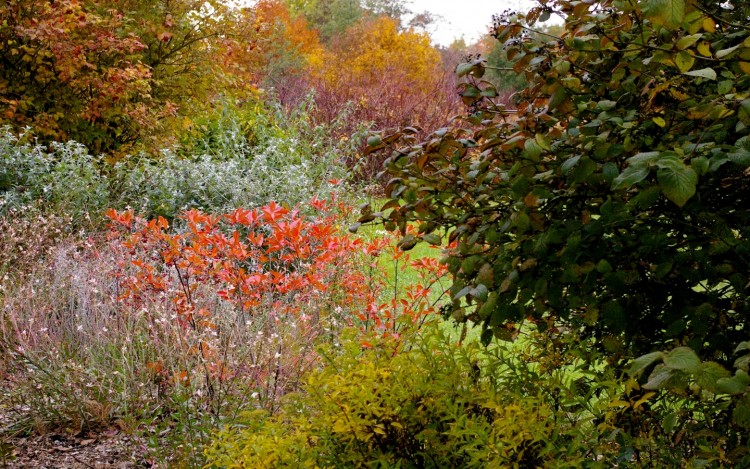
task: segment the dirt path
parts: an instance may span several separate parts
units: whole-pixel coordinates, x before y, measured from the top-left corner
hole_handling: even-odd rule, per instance
[[[0,449],[0,467],[9,468],[52,469],[98,469],[157,468],[147,456],[146,444],[116,430],[110,430],[99,433],[76,436],[51,433],[46,435],[3,439]]]

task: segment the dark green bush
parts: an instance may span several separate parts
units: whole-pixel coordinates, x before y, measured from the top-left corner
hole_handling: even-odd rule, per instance
[[[426,142],[413,142],[410,128],[388,137],[370,139],[373,149],[400,138],[402,145],[385,164],[392,179],[385,191],[391,199],[381,213],[388,227],[404,230],[408,221],[420,222],[420,237],[405,236],[404,247],[443,232],[458,243],[446,260],[453,275],[453,317],[483,324],[485,340],[507,336],[528,317],[541,327],[562,322],[582,331],[615,357],[629,357],[686,343],[704,357],[728,364],[733,348],[746,337],[750,319],[750,178],[750,30],[746,29],[747,6],[719,6],[715,2],[683,0],[629,2],[606,0],[592,2],[546,1],[523,18],[513,15],[498,18],[494,29],[518,71],[524,71],[529,85],[519,94],[518,118],[513,120],[490,99],[497,93],[483,80],[484,62],[460,64],[457,72],[468,79],[460,90],[474,112],[460,125],[435,132]],[[554,10],[563,12],[566,19],[564,34],[541,45],[529,39],[524,26]]]
[[[483,78],[486,63],[478,60],[460,65],[456,71],[466,79],[460,90],[471,114],[453,127],[438,130],[424,142],[415,141],[412,129],[370,139],[370,152],[395,143],[396,149],[386,164],[388,201],[379,213],[363,213],[362,223],[381,216],[388,228],[401,230],[405,250],[422,240],[438,244],[442,233],[456,243],[444,259],[453,275],[452,304],[445,309],[454,319],[481,324],[485,344],[494,338],[513,339],[531,322],[555,342],[582,341],[598,353],[604,353],[618,381],[628,363],[632,375],[611,404],[620,411],[599,423],[612,429],[612,454],[599,447],[598,455],[620,454],[610,462],[618,465],[697,466],[748,465],[750,414],[748,359],[733,353],[747,349],[747,332],[750,327],[750,95],[750,30],[745,26],[750,7],[742,2],[723,3],[698,0],[602,0],[594,2],[544,1],[525,16],[510,14],[496,18],[495,31],[517,71],[525,73],[528,86],[520,92],[517,119],[510,119],[503,107],[493,102],[497,90]],[[566,17],[563,33],[541,44],[530,39],[528,26],[557,12]],[[405,234],[409,222],[419,223],[419,235]]]

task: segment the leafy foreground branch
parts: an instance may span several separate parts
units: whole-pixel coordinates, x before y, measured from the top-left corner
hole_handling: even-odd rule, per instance
[[[514,339],[529,323],[554,339],[580,335],[608,357],[608,364],[623,373],[632,359],[649,353],[647,361],[631,368],[628,396],[649,404],[649,425],[661,426],[678,440],[692,437],[697,452],[699,435],[686,430],[701,416],[708,417],[703,428],[732,464],[747,464],[748,384],[746,360],[735,365],[735,348],[742,352],[750,325],[750,199],[750,30],[745,25],[749,10],[744,2],[719,3],[697,0],[568,2],[544,1],[527,15],[507,14],[495,19],[494,34],[504,45],[516,71],[525,74],[528,86],[517,95],[517,119],[509,119],[504,107],[493,102],[497,92],[483,77],[486,64],[480,59],[458,66],[457,73],[465,78],[460,90],[471,114],[418,143],[411,128],[369,139],[370,151],[396,146],[384,170],[391,179],[385,191],[390,199],[378,213],[363,212],[361,222],[382,218],[390,229],[400,229],[404,249],[420,241],[440,242],[443,234],[456,243],[444,259],[453,277],[449,312],[454,319],[481,324],[486,345],[494,339]],[[541,44],[527,34],[529,25],[558,12],[566,19],[563,35]],[[664,407],[675,395],[684,400],[674,413]],[[408,223],[418,223],[418,235],[406,233]],[[687,364],[675,357],[689,355]]]

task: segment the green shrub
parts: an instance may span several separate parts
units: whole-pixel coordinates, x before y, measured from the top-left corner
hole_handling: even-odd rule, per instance
[[[72,214],[74,223],[79,223],[91,215],[96,221],[105,209],[130,207],[143,214],[151,216],[160,215],[172,220],[177,213],[194,207],[212,213],[227,212],[239,207],[258,207],[272,200],[292,206],[308,201],[314,196],[323,197],[342,188],[331,181],[347,180],[347,170],[343,160],[353,154],[357,140],[331,138],[333,122],[325,126],[313,124],[304,105],[286,116],[278,109],[248,103],[245,109],[227,105],[212,116],[208,116],[192,131],[184,136],[182,146],[176,149],[165,149],[160,156],[142,154],[124,157],[112,166],[102,157],[92,156],[83,145],[73,142],[51,144],[50,148],[34,144],[32,130],[16,135],[6,127],[0,130],[0,215],[13,208],[18,209],[36,201],[56,211]]]
[[[101,159],[90,155],[84,146],[75,142],[61,143],[52,143],[49,150],[42,146],[31,144],[34,136],[28,130],[18,135],[12,133],[9,127],[2,127],[0,131],[0,215],[13,208],[19,209],[41,200],[51,210],[70,214],[75,220],[81,220],[91,213],[99,212],[105,209],[109,200],[109,186],[105,175],[106,168]]]
[[[633,378],[618,388],[612,404],[617,411],[599,422],[612,430],[611,451],[598,450],[600,456],[615,465],[728,465],[747,466],[750,390],[746,355],[737,358],[734,374],[729,371],[737,345],[743,351],[750,319],[748,175],[750,168],[750,31],[744,26],[750,7],[744,2],[723,3],[700,0],[640,1],[605,0],[590,2],[542,1],[526,15],[506,14],[496,18],[494,33],[529,85],[518,93],[518,118],[510,119],[491,84],[483,80],[488,68],[481,59],[459,65],[457,72],[466,79],[459,90],[472,113],[453,127],[438,130],[420,144],[411,128],[369,140],[372,151],[400,142],[386,164],[388,201],[378,214],[363,212],[363,223],[381,215],[389,229],[400,229],[405,248],[421,240],[439,242],[444,233],[455,245],[444,258],[453,276],[451,315],[457,320],[482,324],[482,340],[513,339],[530,322],[547,331],[553,341],[579,341],[606,355],[618,381],[632,361]],[[555,11],[563,14],[566,23],[560,37],[546,36],[542,45],[532,39],[530,27]],[[420,235],[407,234],[405,227],[418,222]]]
[[[328,181],[348,179],[343,159],[352,152],[355,143],[348,140],[339,141],[330,139],[331,128],[313,125],[304,105],[291,114],[283,114],[279,109],[249,102],[243,108],[227,104],[214,115],[205,117],[193,131],[184,137],[182,146],[175,151],[167,150],[158,158],[143,155],[128,158],[115,165],[112,180],[119,198],[115,206],[122,208],[128,205],[142,213],[173,218],[175,214],[190,208],[196,208],[211,213],[228,212],[238,207],[253,208],[275,201],[293,206],[309,200],[314,196],[323,197],[337,188]]]

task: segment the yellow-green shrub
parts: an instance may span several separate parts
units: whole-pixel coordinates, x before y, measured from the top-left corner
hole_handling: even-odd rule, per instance
[[[372,349],[363,349],[358,341],[352,340],[330,353],[328,365],[310,375],[302,393],[292,395],[278,414],[271,416],[259,411],[246,414],[243,423],[222,431],[207,452],[209,463],[221,467],[504,467],[579,466],[590,450],[575,438],[564,435],[574,433],[574,419],[566,421],[559,418],[543,393],[513,393],[500,385],[499,380],[481,374],[477,363],[489,357],[487,350],[474,342],[458,346],[436,327],[428,327],[411,349],[396,350],[396,344],[379,342]]]

